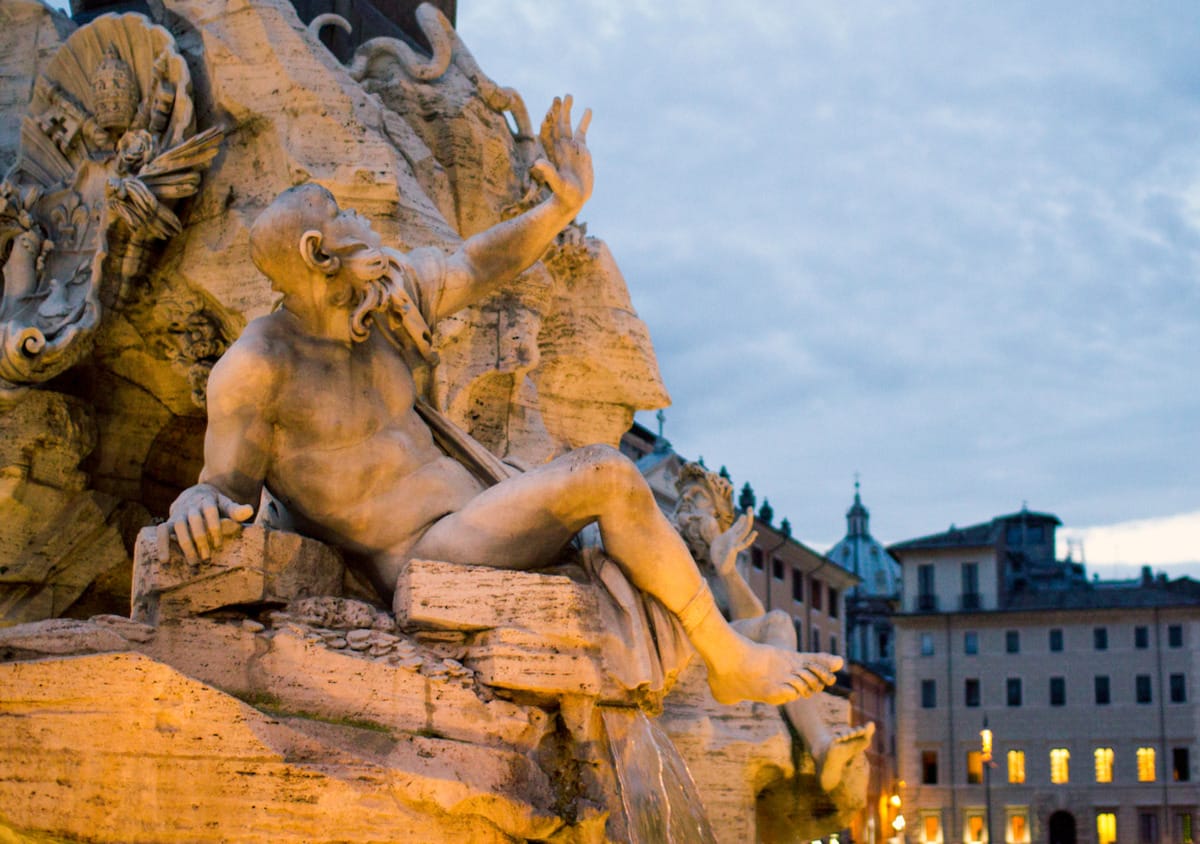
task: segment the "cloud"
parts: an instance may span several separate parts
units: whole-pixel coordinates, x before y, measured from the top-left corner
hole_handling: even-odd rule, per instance
[[[1200,565],[1200,510],[1169,516],[1120,522],[1113,524],[1063,529],[1058,532],[1059,554],[1065,554],[1073,542],[1077,548],[1082,545],[1082,557],[1087,563],[1090,571],[1110,570],[1115,571],[1127,571],[1132,567],[1147,565],[1154,567],[1179,567],[1185,565]],[[1075,558],[1080,560],[1080,553],[1076,551]]]

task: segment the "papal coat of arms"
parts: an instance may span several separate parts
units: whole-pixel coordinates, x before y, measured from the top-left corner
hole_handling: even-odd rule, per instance
[[[18,160],[0,185],[0,258],[3,262],[3,297],[0,301],[0,392],[44,382],[72,366],[89,353],[105,307],[121,299],[123,287],[145,274],[156,245],[182,231],[174,205],[197,191],[201,172],[215,156],[224,130],[212,128],[196,133],[189,69],[168,31],[137,14],[105,15],[72,34],[39,78],[22,125]]]

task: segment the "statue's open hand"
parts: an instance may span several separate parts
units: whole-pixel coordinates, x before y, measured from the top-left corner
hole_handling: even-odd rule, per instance
[[[585,110],[576,130],[571,129],[572,96],[568,95],[563,99],[555,98],[541,126],[540,139],[546,156],[537,160],[530,169],[531,177],[545,186],[575,214],[592,194],[593,174],[590,153],[586,145],[586,134],[591,118],[591,109]]]
[[[739,516],[732,526],[714,539],[710,548],[711,560],[719,576],[728,577],[734,573],[737,556],[739,552],[751,546],[757,537],[757,532],[753,530],[754,516],[750,509]]]
[[[211,558],[213,550],[221,547],[225,535],[236,535],[240,530],[240,523],[249,520],[255,511],[252,506],[238,504],[210,485],[198,484],[183,492],[171,506],[169,519],[157,527],[156,542],[159,561],[165,563],[169,558],[172,531],[188,563],[193,564]]]

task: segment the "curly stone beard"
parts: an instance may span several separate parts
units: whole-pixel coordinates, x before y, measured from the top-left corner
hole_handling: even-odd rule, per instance
[[[385,282],[381,277],[364,282],[363,287],[351,286],[353,293],[350,304],[352,309],[350,320],[351,336],[354,341],[361,342],[368,337],[374,313],[385,308],[390,298]]]
[[[702,519],[693,516],[682,515],[677,522],[678,530],[693,557],[698,564],[712,566],[710,547],[710,543],[703,533],[701,525]]]

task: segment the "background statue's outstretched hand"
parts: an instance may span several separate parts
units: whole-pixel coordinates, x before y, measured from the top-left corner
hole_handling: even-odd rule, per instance
[[[751,546],[757,537],[757,533],[753,528],[755,521],[753,513],[750,509],[741,514],[731,527],[715,538],[710,547],[710,558],[715,569],[720,576],[728,577],[734,574],[737,557],[739,552]]]
[[[240,530],[240,523],[248,520],[254,515],[254,508],[249,505],[238,504],[208,484],[198,484],[182,492],[171,507],[168,520],[157,526],[156,542],[159,561],[165,563],[169,558],[171,536],[176,539],[188,563],[211,559],[212,551],[220,548],[225,535],[236,535]]]
[[[540,137],[545,156],[537,160],[530,169],[531,177],[548,188],[573,214],[579,210],[591,195],[593,184],[593,173],[590,153],[586,145],[586,134],[591,118],[591,109],[585,111],[577,127],[572,131],[571,122],[572,97],[568,94],[564,99],[555,98],[541,126]]]

